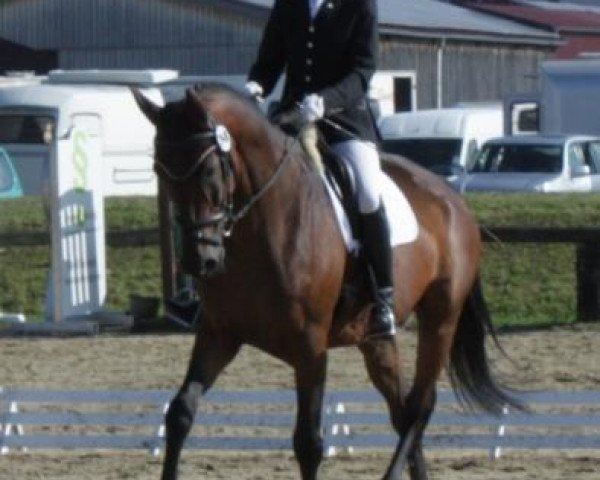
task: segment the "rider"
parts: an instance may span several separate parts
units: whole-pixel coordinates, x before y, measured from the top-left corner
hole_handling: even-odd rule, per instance
[[[363,251],[372,271],[375,305],[367,330],[367,338],[391,338],[395,333],[393,274],[388,222],[381,197],[380,185],[381,167],[376,145],[376,133],[367,98],[368,85],[376,67],[378,31],[376,0],[276,0],[264,31],[257,58],[250,70],[246,87],[249,94],[254,97],[269,96],[285,69],[286,78],[280,109],[285,110],[300,105],[304,123],[316,122],[330,148],[351,167],[356,180]]]

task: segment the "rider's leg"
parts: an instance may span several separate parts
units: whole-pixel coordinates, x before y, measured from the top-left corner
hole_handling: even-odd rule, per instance
[[[390,243],[389,228],[384,206],[381,200],[381,171],[379,155],[373,143],[357,140],[350,140],[332,145],[332,149],[351,166],[354,174],[358,198],[359,210],[361,217],[362,242],[363,252],[372,272],[373,295],[375,300],[375,305],[367,333],[367,338],[388,337],[395,335],[393,268],[393,259]]]

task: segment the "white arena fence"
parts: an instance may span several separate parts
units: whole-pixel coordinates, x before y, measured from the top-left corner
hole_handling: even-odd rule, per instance
[[[0,452],[7,455],[11,450],[56,449],[144,449],[156,455],[164,446],[164,413],[174,392],[163,390],[56,390],[0,389]],[[497,458],[506,449],[600,449],[600,391],[545,391],[519,395],[531,407],[531,413],[512,412],[507,407],[500,417],[465,411],[451,392],[443,391],[438,394],[438,403],[424,440],[427,446],[452,449],[463,448],[487,450],[492,458]],[[264,391],[210,391],[201,401],[195,424],[185,448],[210,450],[292,450],[291,437],[295,420],[296,393],[292,390]],[[389,423],[387,410],[381,396],[374,391],[331,391],[325,395],[323,414],[323,435],[326,454],[331,456],[343,451],[366,448],[392,448],[397,438]]]

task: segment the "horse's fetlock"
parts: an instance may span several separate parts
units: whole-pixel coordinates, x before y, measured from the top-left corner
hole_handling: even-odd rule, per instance
[[[177,397],[171,402],[166,415],[166,425],[169,431],[174,431],[186,433],[191,429],[194,419],[194,411],[181,397]]]
[[[321,435],[317,432],[311,432],[304,430],[299,430],[295,432],[293,439],[294,450],[298,455],[302,452],[309,455],[314,458],[321,458],[323,453],[323,440]]]

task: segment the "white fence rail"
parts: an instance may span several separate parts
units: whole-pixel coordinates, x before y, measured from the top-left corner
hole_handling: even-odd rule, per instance
[[[0,453],[7,453],[13,449],[144,449],[157,454],[164,445],[164,412],[174,392],[161,390],[76,391],[8,389],[0,391]],[[533,413],[527,414],[506,411],[499,417],[483,414],[464,413],[451,392],[439,392],[437,408],[425,437],[425,444],[431,447],[485,449],[495,458],[506,448],[565,449],[600,449],[600,391],[546,391],[522,395],[522,399],[531,406]],[[203,398],[192,432],[186,444],[187,448],[218,450],[256,450],[291,449],[291,437],[295,416],[295,391],[213,391]],[[334,456],[338,451],[358,448],[388,448],[396,444],[396,436],[390,426],[387,412],[381,397],[375,391],[333,391],[326,394],[323,416],[323,431],[326,453]]]

